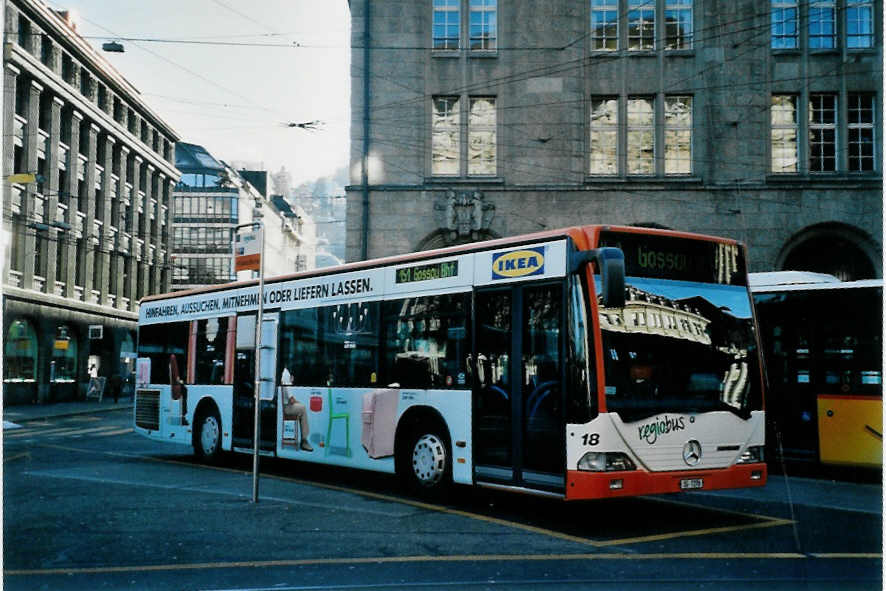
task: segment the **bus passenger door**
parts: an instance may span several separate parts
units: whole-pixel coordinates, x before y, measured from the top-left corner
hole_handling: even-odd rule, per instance
[[[563,283],[517,285],[503,289],[477,290],[475,304],[475,344],[476,378],[474,386],[474,453],[475,475],[477,481],[553,491],[564,491],[565,457],[565,440],[563,372],[564,335],[562,329],[565,306]]]
[[[234,375],[233,434],[234,448],[253,449],[255,385],[255,326],[257,314],[238,314]],[[259,349],[261,360],[261,373],[260,450],[273,452],[276,447],[277,415],[276,378],[277,327],[278,321],[277,314],[263,314],[262,345]]]

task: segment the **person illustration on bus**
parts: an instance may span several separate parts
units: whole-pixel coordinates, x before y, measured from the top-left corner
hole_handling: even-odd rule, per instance
[[[299,448],[303,451],[311,452],[314,451],[308,440],[310,434],[306,406],[295,398],[290,387],[293,383],[292,376],[288,369],[284,367],[280,380],[281,388],[281,398],[283,406],[283,414],[284,420],[299,420],[300,440]]]

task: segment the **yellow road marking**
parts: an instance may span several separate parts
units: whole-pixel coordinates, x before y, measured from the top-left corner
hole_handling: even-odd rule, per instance
[[[4,576],[101,574],[128,572],[144,572],[241,568],[257,568],[332,565],[439,562],[471,562],[562,561],[619,560],[639,561],[644,560],[737,560],[741,559],[758,560],[801,560],[810,559],[807,555],[796,553],[695,553],[609,554],[544,554],[522,555],[516,554],[420,556],[406,556],[396,557],[386,556],[351,558],[334,558],[220,562],[158,565],[36,569],[16,569],[4,570]],[[816,558],[831,559],[882,559],[882,554],[861,554],[815,555]]]
[[[103,426],[101,427],[84,428],[80,427],[69,427],[42,431],[36,430],[25,433],[19,432],[12,434],[6,437],[13,438],[24,438],[27,436],[41,437],[48,436],[58,437],[63,436],[73,436],[99,432],[115,428],[112,426]]]
[[[767,518],[767,521],[750,524],[712,528],[697,530],[687,530],[661,534],[614,540],[603,542],[599,542],[595,545],[602,547],[617,545],[644,543],[683,537],[688,537],[710,535],[740,531],[786,525],[792,525],[792,520]]]
[[[122,428],[116,430],[107,432],[97,433],[96,436],[109,436],[123,434],[132,432],[135,430],[132,428]]]
[[[24,452],[12,456],[6,457],[3,460],[4,465],[8,462],[16,460],[25,457],[29,459],[31,458],[30,452]]]

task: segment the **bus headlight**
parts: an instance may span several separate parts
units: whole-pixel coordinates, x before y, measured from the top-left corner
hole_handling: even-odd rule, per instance
[[[635,464],[626,454],[619,452],[587,452],[578,462],[577,468],[581,471],[602,472],[623,471],[636,470]]]
[[[760,463],[764,462],[764,446],[750,446],[741,454],[736,462],[737,464]]]

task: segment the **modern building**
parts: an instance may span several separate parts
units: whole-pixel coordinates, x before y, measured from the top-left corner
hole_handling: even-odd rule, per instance
[[[173,268],[172,289],[182,290],[250,278],[252,271],[235,272],[233,252],[234,231],[237,226],[250,223],[261,217],[265,233],[265,275],[271,276],[313,269],[315,265],[316,227],[311,218],[279,196],[268,194],[268,173],[264,171],[237,171],[215,158],[201,146],[180,142],[175,146],[176,165],[183,175],[173,191]]]
[[[883,11],[882,0],[603,0],[530,2],[525,0],[351,0],[352,38],[351,184],[347,189],[347,260],[356,260],[583,223],[641,224],[732,237],[749,245],[751,270],[797,269],[827,272],[846,278],[882,277]]]
[[[137,309],[140,297],[168,290],[170,278],[168,260],[171,192],[180,174],[174,164],[175,131],[154,112],[130,83],[77,33],[76,24],[68,13],[54,11],[40,0],[4,0],[3,159],[3,404],[10,404],[71,399],[83,396],[91,372],[105,378],[128,375],[134,367]]]

